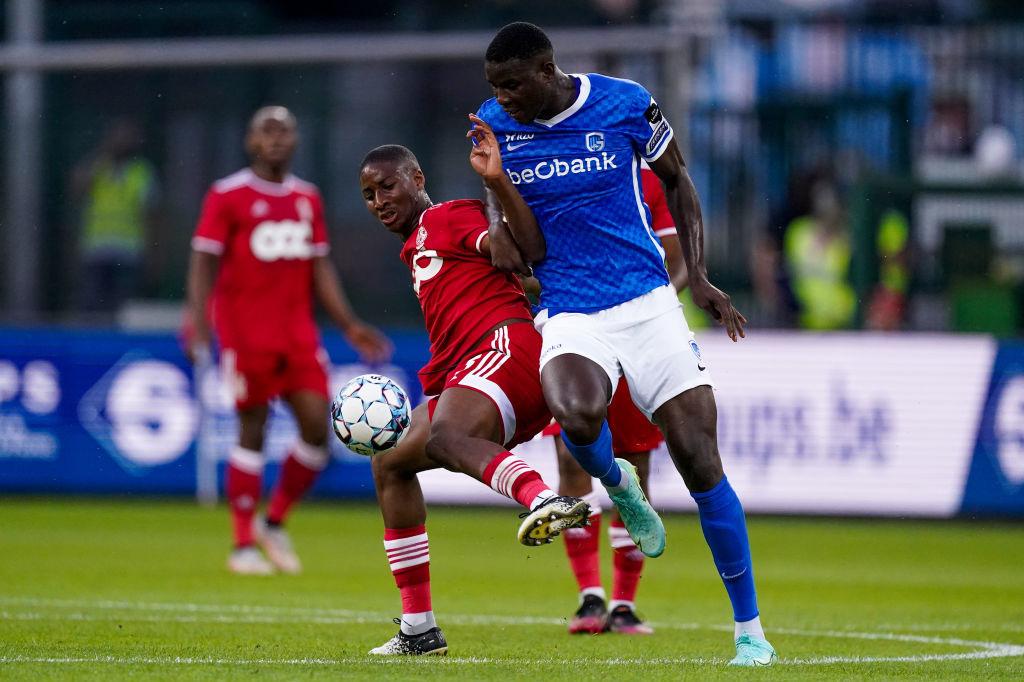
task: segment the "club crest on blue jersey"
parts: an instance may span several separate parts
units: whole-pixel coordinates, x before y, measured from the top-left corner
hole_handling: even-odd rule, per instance
[[[604,134],[600,132],[591,132],[586,134],[585,141],[586,139],[586,146],[589,151],[596,152],[603,150],[605,146]]]

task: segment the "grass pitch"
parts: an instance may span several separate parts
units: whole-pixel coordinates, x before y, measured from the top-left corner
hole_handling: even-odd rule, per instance
[[[306,505],[293,516],[290,528],[307,570],[297,577],[239,578],[225,572],[228,520],[225,509],[205,510],[183,501],[93,501],[14,498],[0,501],[0,679],[115,679],[142,676],[163,679],[461,678],[466,679],[652,679],[747,677],[818,679],[880,678],[951,679],[1024,677],[1024,535],[1021,525],[751,518],[750,526],[763,622],[784,663],[773,670],[734,671],[723,665],[732,652],[729,606],[694,516],[668,516],[669,545],[664,557],[649,562],[638,599],[640,610],[658,629],[652,637],[568,636],[564,622],[576,606],[574,586],[561,546],[527,549],[515,543],[516,516],[513,510],[433,509],[429,521],[435,610],[451,646],[448,658],[372,660],[365,652],[394,635],[400,605],[381,546],[381,521],[371,505]],[[603,567],[610,588],[610,560],[606,551]]]

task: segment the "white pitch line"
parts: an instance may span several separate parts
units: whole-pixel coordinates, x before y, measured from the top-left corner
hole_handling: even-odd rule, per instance
[[[260,623],[358,624],[386,619],[390,614],[339,609],[274,606],[219,605],[213,604],[100,600],[78,600],[0,596],[0,604],[66,609],[83,607],[99,609],[108,613],[94,614],[78,611],[60,613],[0,611],[0,620],[49,620],[94,621],[124,620],[141,622]],[[819,665],[900,662],[920,663],[1024,656],[1024,645],[888,632],[868,632],[775,628],[774,632],[796,636],[891,641],[970,648],[975,650],[955,653],[872,657],[820,657],[782,660],[785,665]],[[225,665],[232,664],[303,665],[340,665],[371,662],[393,662],[395,659],[224,659],[210,658],[80,657],[54,658],[16,656],[0,658],[0,663],[79,663]],[[564,625],[564,619],[518,616],[447,614],[443,619],[452,623],[490,625]],[[602,659],[562,663],[572,665],[596,663],[606,665],[669,665],[685,663],[718,663],[716,659],[673,658],[669,659]],[[452,657],[445,660],[450,664],[496,664],[514,662],[521,664],[548,665],[550,660],[534,661]],[[661,623],[657,628],[683,630],[709,629],[730,632],[732,627],[691,623]]]

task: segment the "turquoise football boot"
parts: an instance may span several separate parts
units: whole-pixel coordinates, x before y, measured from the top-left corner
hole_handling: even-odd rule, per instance
[[[736,656],[729,662],[730,666],[752,667],[769,666],[778,662],[778,657],[773,647],[767,640],[748,634],[742,634],[735,640]]]
[[[666,543],[666,532],[662,521],[647,499],[640,485],[635,467],[625,459],[615,458],[628,482],[628,486],[624,491],[616,493],[609,492],[609,496],[618,509],[623,522],[631,538],[644,555],[652,558],[660,556],[664,551]]]

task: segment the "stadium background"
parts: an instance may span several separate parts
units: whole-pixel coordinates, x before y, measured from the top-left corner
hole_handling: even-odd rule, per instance
[[[597,70],[642,81],[656,94],[675,127],[704,206],[709,271],[751,320],[750,338],[735,347],[715,328],[698,332],[718,381],[722,453],[729,473],[750,513],[825,516],[820,533],[928,535],[936,526],[842,525],[835,515],[943,518],[957,542],[974,532],[1019,545],[1024,498],[1024,197],[1018,141],[1024,140],[1024,10],[1011,0],[914,0],[903,2],[832,0],[619,0],[331,3],[2,0],[0,51],[3,169],[0,179],[0,490],[7,519],[43,519],[35,543],[72,523],[51,510],[79,508],[102,535],[106,509],[86,496],[120,496],[113,516],[145,512],[152,496],[216,498],[218,464],[234,437],[233,415],[214,372],[187,366],[177,341],[189,240],[206,186],[245,164],[241,143],[247,118],[260,104],[284,103],[297,114],[302,138],[294,171],[324,190],[336,264],[358,312],[390,333],[398,349],[393,365],[377,369],[412,387],[428,346],[395,241],[366,214],[355,186],[355,163],[371,146],[394,141],[414,148],[425,168],[434,200],[479,195],[479,184],[465,162],[464,117],[488,96],[480,56],[495,27],[520,18],[550,28],[561,67]],[[70,186],[75,167],[100,145],[112,121],[131,119],[141,130],[139,153],[154,165],[159,186],[159,216],[146,235],[152,247],[141,284],[119,309],[96,312],[79,305],[81,215]],[[855,316],[839,331],[802,330],[792,306],[765,292],[758,265],[779,256],[782,230],[807,208],[798,186],[823,168],[841,195],[852,247],[849,280],[858,300]],[[883,274],[877,235],[889,211],[896,211],[908,226],[906,309],[891,329],[872,329],[868,306]],[[334,462],[313,492],[318,499],[372,499],[369,463],[334,444]],[[497,495],[447,473],[426,476],[428,499],[437,503],[501,504]],[[656,452],[652,488],[656,507],[685,511],[693,508],[664,452]],[[365,370],[335,332],[324,329],[336,383]],[[267,455],[279,460],[294,431],[284,411],[274,411]],[[549,443],[524,445],[544,474],[556,471]],[[28,567],[9,595],[36,593]],[[0,522],[0,546],[27,541]],[[366,508],[341,506],[346,519],[373,519]],[[309,512],[322,529],[331,527],[315,507]]]

